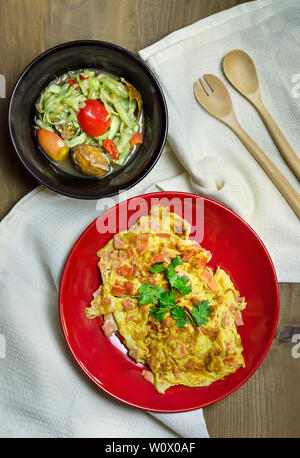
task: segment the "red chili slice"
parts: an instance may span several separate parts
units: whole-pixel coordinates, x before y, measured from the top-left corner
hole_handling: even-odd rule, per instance
[[[107,152],[113,159],[118,160],[119,158],[119,152],[115,144],[112,140],[108,139],[107,139],[103,141],[103,146]]]

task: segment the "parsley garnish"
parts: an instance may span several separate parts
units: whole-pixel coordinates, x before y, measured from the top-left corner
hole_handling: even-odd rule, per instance
[[[157,285],[153,287],[152,287],[150,282],[147,282],[140,287],[139,292],[139,304],[142,305],[148,304],[150,303],[157,304],[161,295],[165,290]]]
[[[153,264],[151,268],[150,267],[150,272],[156,274],[164,271],[166,276],[169,281],[171,287],[176,289],[183,295],[189,294],[192,290],[191,286],[186,284],[190,281],[187,276],[181,276],[177,274],[175,268],[184,262],[181,258],[175,257],[167,268],[165,268],[163,262]]]
[[[170,312],[170,315],[175,319],[177,327],[184,327],[188,323],[199,326],[200,327],[208,322],[211,311],[211,307],[208,300],[201,301],[193,308],[191,312],[176,304],[176,289],[182,296],[189,294],[192,290],[191,285],[188,285],[189,280],[187,276],[181,276],[177,274],[175,268],[184,262],[181,258],[175,257],[166,269],[163,262],[153,264],[149,271],[154,274],[164,272],[171,288],[171,292],[157,285],[153,286],[148,282],[142,285],[139,290],[139,305],[152,304],[149,311],[149,316],[160,322],[164,319],[166,313]]]
[[[150,272],[155,274],[156,273],[162,272],[166,270],[162,262],[157,263],[153,264],[151,268],[150,267]]]
[[[200,302],[195,306],[193,307],[192,312],[191,312],[196,323],[199,326],[205,325],[209,320],[208,316],[209,317],[211,313],[211,307],[208,300],[205,300]]]

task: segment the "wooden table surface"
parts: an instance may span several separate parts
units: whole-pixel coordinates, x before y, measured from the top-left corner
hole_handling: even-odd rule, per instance
[[[37,185],[35,181],[19,162],[9,142],[7,123],[7,112],[9,96],[18,75],[31,60],[48,48],[63,42],[78,39],[98,39],[115,43],[135,52],[142,48],[155,42],[171,32],[205,17],[244,2],[243,1],[227,0],[0,0],[0,73],[6,77],[6,98],[0,98],[0,116],[2,127],[0,131],[0,220],[18,200]],[[292,347],[296,345],[290,341],[289,334],[300,332],[300,315],[299,311],[300,291],[300,284],[280,284],[281,308],[278,327],[274,341],[268,354],[261,366],[245,385],[226,399],[204,409],[208,430],[211,437],[300,437],[300,359],[292,357]]]

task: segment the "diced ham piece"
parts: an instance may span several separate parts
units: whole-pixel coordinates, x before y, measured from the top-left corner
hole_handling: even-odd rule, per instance
[[[135,349],[130,351],[130,355],[133,359],[137,360],[136,359],[138,355],[138,349]]]
[[[126,322],[129,322],[135,319],[135,314],[131,314],[126,317]]]
[[[126,253],[124,251],[120,251],[119,255],[119,259],[121,263],[124,263],[126,261],[127,257]]]
[[[143,370],[142,374],[145,380],[146,380],[151,383],[153,383],[154,379],[152,372],[151,372],[147,370]]]
[[[179,348],[179,352],[182,357],[186,356],[186,351],[184,346],[182,344]]]
[[[138,240],[141,242],[145,243],[147,242],[148,244],[149,240],[149,234],[141,234],[140,236],[139,234]]]
[[[133,267],[127,264],[126,265],[120,266],[118,266],[116,270],[117,274],[124,277],[128,279],[132,276],[133,271]]]
[[[151,230],[154,232],[158,231],[159,227],[160,229],[160,224],[159,220],[157,220],[151,219],[150,226]]]
[[[151,264],[159,263],[160,262],[164,262],[165,260],[165,256],[163,254],[160,254],[152,256],[151,260]]]
[[[114,235],[114,245],[116,249],[124,249],[125,247],[125,245],[123,241],[116,235]]]
[[[224,364],[229,367],[233,368],[236,367],[236,362],[234,358],[228,358],[224,360]]]
[[[110,337],[113,333],[117,331],[117,327],[112,315],[111,314],[107,314],[109,315],[106,315],[104,319],[105,319],[103,326],[102,324],[102,329],[104,334],[106,337]]]
[[[103,297],[102,302],[103,305],[110,305],[111,303],[111,298],[107,296],[105,297]]]
[[[212,276],[209,270],[205,269],[202,273],[201,278],[204,282],[209,282],[209,280],[210,280]]]
[[[127,297],[128,298],[123,299],[122,304],[122,306],[124,310],[129,310],[134,308],[134,304],[132,300],[131,299]]]
[[[118,260],[119,256],[119,251],[117,250],[112,250],[110,254],[110,260]]]
[[[170,316],[164,319],[164,323],[167,328],[170,328],[172,325],[172,319]]]
[[[158,237],[164,239],[170,239],[170,234],[168,233],[160,233],[156,234],[157,236]]]
[[[130,246],[129,248],[128,246],[127,252],[128,258],[131,258],[135,256],[135,252],[133,248]]]
[[[242,320],[242,315],[240,311],[236,311],[234,314],[235,318],[235,322],[237,326],[241,326],[244,325],[243,318]]]
[[[184,260],[182,261],[189,262],[194,254],[195,253],[191,250],[187,250],[184,254],[182,258]]]
[[[125,282],[123,285],[123,286],[125,290],[126,294],[131,295],[133,295],[134,289],[134,283],[132,282]]]
[[[93,293],[93,297],[95,297],[93,298],[101,296],[102,292],[102,285],[100,285],[98,289]]]
[[[204,256],[201,256],[197,261],[197,267],[200,268],[205,267],[206,265],[207,260],[206,259]]]
[[[231,318],[229,313],[227,311],[224,315],[222,323],[223,327],[225,328],[229,326],[230,326],[231,322]]]
[[[173,368],[173,373],[176,378],[179,378],[181,374],[181,370],[176,366],[174,367]]]
[[[121,297],[125,294],[125,290],[124,286],[117,284],[117,281],[112,287],[111,289],[111,293],[112,295],[117,297]]]
[[[189,359],[185,364],[185,368],[190,369],[190,370],[194,368],[194,364],[195,365],[193,360],[191,359]]]
[[[146,251],[147,251],[148,247],[148,243],[139,243],[136,248],[138,254],[142,254],[143,253]]]

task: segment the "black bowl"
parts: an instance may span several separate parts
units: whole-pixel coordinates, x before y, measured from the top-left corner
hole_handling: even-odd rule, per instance
[[[12,92],[9,108],[9,127],[11,140],[18,155],[22,162],[32,175],[41,183],[56,192],[72,197],[84,199],[95,199],[116,194],[121,190],[129,189],[146,176],[153,167],[159,158],[166,140],[168,124],[167,108],[163,93],[154,75],[142,61],[129,51],[110,43],[91,40],[81,40],[61,44],[45,52],[35,59],[24,71],[19,78]],[[144,142],[130,160],[117,172],[109,176],[99,179],[87,180],[67,175],[55,169],[51,163],[40,151],[35,138],[33,126],[33,116],[34,106],[42,90],[58,76],[69,71],[83,68],[97,68],[123,77],[134,85],[139,91],[143,99],[144,122]]]

